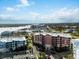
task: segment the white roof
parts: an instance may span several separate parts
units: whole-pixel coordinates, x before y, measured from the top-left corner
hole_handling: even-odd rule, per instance
[[[18,41],[25,41],[26,40],[25,37],[8,37],[10,38],[4,37],[6,38],[0,38],[0,42],[7,42]]]
[[[12,39],[14,41],[25,41],[26,40],[25,37],[17,37]]]
[[[41,33],[36,33],[33,35],[39,35]]]
[[[26,30],[26,32],[33,32],[30,30]]]
[[[44,35],[48,34],[45,32],[43,33],[36,33],[33,35],[40,35],[40,34]]]
[[[0,41],[3,42],[12,42],[11,38],[0,38]]]
[[[71,35],[70,34],[60,33],[52,33],[53,36],[59,36],[57,35],[64,37],[71,37]]]
[[[71,35],[70,34],[60,33],[49,33],[43,32],[45,33],[35,33],[35,35],[44,34],[42,35],[47,35],[48,34],[54,36],[59,36],[57,35],[64,37],[71,37]]]

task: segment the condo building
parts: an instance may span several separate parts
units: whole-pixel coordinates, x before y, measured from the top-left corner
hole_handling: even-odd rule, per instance
[[[79,39],[74,39],[72,40],[73,48],[73,55],[74,59],[79,59]]]
[[[10,52],[11,50],[15,50],[16,48],[21,47],[26,45],[26,41],[25,37],[3,37],[5,38],[0,38],[0,52]]]
[[[52,49],[50,48],[59,49],[63,49],[61,48],[69,49],[71,43],[70,42],[71,36],[69,34],[59,33],[35,33],[34,36],[33,42],[39,44],[44,45],[46,49]]]

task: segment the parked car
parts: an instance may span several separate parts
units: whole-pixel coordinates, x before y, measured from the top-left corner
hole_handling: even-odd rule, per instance
[[[56,54],[56,52],[51,50],[50,51],[51,54]]]

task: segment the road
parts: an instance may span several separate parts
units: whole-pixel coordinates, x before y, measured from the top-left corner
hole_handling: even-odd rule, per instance
[[[34,55],[33,54],[29,52],[30,53],[23,53],[27,51],[20,51],[22,52],[17,52],[17,54],[13,52],[14,53],[6,53],[1,55],[0,58],[1,59],[23,59],[27,57],[30,58],[34,58],[36,56]]]
[[[34,58],[34,55],[32,54],[26,54],[28,55],[25,54],[23,55],[16,55],[12,57],[1,58],[4,59],[24,59],[28,57],[29,58]]]
[[[33,53],[39,55],[39,53],[36,48],[37,47],[33,46]]]

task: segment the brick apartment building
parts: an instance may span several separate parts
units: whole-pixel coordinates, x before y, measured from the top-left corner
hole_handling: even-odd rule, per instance
[[[44,37],[44,41],[43,42],[46,49],[50,49],[51,48],[53,43],[52,36],[50,34],[46,34]]]
[[[49,49],[54,48],[56,50],[64,49],[68,49],[69,51],[70,46],[70,42],[71,36],[69,34],[59,33],[36,33],[34,34],[34,38],[33,42],[37,44],[39,44],[45,46],[46,49]]]
[[[38,44],[42,45],[43,42],[42,42],[44,35],[40,34],[41,33],[37,33],[34,35],[34,39],[33,42]]]

